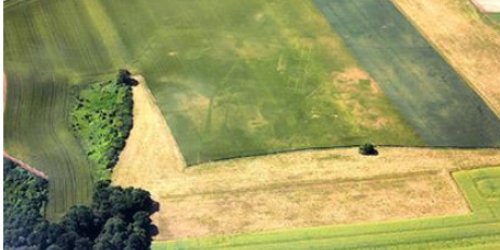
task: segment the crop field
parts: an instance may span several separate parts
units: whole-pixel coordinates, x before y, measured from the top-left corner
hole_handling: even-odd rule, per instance
[[[500,72],[496,69],[500,68],[500,41],[498,37],[500,26],[496,26],[485,18],[486,13],[480,13],[471,2],[458,0],[443,0],[439,1],[427,0],[418,1],[408,0],[391,0],[401,11],[442,54],[447,61],[454,67],[482,97],[496,113],[500,118]]]
[[[13,73],[8,76],[9,81],[7,107],[5,114],[5,147],[11,155],[20,158],[25,162],[45,173],[49,178],[49,197],[50,201],[47,208],[47,218],[57,218],[71,206],[77,204],[85,204],[89,201],[92,185],[90,170],[91,165],[81,150],[78,143],[66,128],[68,124],[66,118],[70,111],[68,107],[70,87],[60,78],[54,78],[50,75],[45,77],[42,72],[37,78],[27,78]],[[32,84],[34,80],[38,84]]]
[[[427,143],[436,146],[500,146],[500,121],[497,117],[474,90],[459,76],[389,0],[364,0],[360,1],[340,0],[312,0],[325,15],[334,29],[344,41],[363,67],[372,75],[392,102],[396,105],[402,114],[418,132]]]
[[[172,0],[156,2],[127,1],[68,1],[54,0],[50,1],[27,1],[6,5],[6,70],[32,77],[38,72],[63,76],[67,85],[108,80],[117,69],[123,67],[139,72],[148,79],[148,84],[171,129],[188,165],[212,160],[301,148],[338,146],[360,144],[368,141],[380,144],[427,145],[399,114],[369,75],[361,69],[317,9],[308,0],[274,1],[255,0],[239,3],[229,0],[207,1],[203,0],[191,1]],[[124,12],[128,13],[126,18],[121,17]]]
[[[161,204],[161,210],[152,217],[159,230],[156,240],[178,239],[211,236],[215,234],[230,234],[289,228],[399,219],[417,218],[449,214],[462,214],[468,211],[446,177],[439,173],[444,170],[448,171],[500,164],[500,149],[465,150],[379,147],[381,155],[372,158],[360,156],[355,148],[304,151],[207,163],[186,169],[174,140],[168,132],[161,113],[143,81],[134,91],[134,114],[135,124],[130,137],[113,174],[113,182],[118,185],[140,187],[150,191],[153,198]],[[256,220],[260,223],[249,223]]]
[[[455,172],[453,176],[470,204],[473,213],[465,215],[401,221],[386,223],[363,224],[348,226],[320,227],[266,233],[226,236],[156,243],[153,250],[196,249],[288,249],[388,249],[469,249],[495,249],[500,246],[500,186],[498,185],[500,177],[500,167],[472,170]]]
[[[123,0],[16,0],[4,5],[4,52],[5,70],[9,82],[7,107],[5,111],[5,148],[12,155],[47,174],[50,179],[48,217],[55,220],[71,206],[90,202],[94,166],[87,158],[81,144],[70,132],[69,114],[76,91],[86,84],[112,80],[120,67],[145,76],[148,82],[134,90],[145,105],[133,107],[148,116],[130,136],[137,139],[126,149],[113,177],[114,183],[147,188],[163,207],[154,219],[160,226],[160,239],[204,236],[211,232],[238,233],[271,229],[287,229],[292,226],[321,226],[314,213],[304,222],[294,213],[281,217],[268,211],[274,222],[250,228],[247,221],[230,222],[241,210],[230,208],[254,209],[257,215],[267,215],[260,209],[274,205],[257,203],[270,197],[283,198],[282,211],[320,200],[326,221],[342,223],[416,218],[452,214],[456,217],[358,226],[312,229],[224,238],[216,238],[168,243],[164,246],[204,248],[209,244],[217,248],[224,245],[253,249],[257,247],[290,249],[291,238],[295,247],[323,247],[338,241],[339,249],[365,240],[371,244],[380,239],[381,248],[390,249],[409,241],[423,248],[430,246],[464,246],[476,242],[494,247],[500,231],[494,208],[486,211],[496,196],[497,185],[470,179],[482,174],[496,178],[497,170],[456,175],[462,186],[480,182],[478,189],[463,190],[474,200],[473,214],[457,216],[468,211],[459,195],[441,171],[500,164],[498,149],[468,150],[440,150],[382,147],[383,155],[369,159],[359,156],[354,148],[331,150],[316,150],[215,162],[209,161],[300,149],[355,145],[368,142],[384,145],[435,146],[500,146],[500,120],[388,0],[246,0],[173,0],[151,1]],[[372,204],[384,199],[382,193],[393,189],[399,191],[389,203],[396,210],[391,215]],[[344,217],[335,219],[330,202],[346,203]],[[397,208],[411,197],[419,209]],[[483,98],[493,107],[496,95],[488,95],[478,87]],[[218,222],[213,209],[229,210]],[[407,173],[427,173],[429,178],[409,178]],[[363,214],[362,207],[376,207],[374,214]],[[338,190],[350,190],[359,196],[348,197]],[[444,202],[430,209],[432,199]],[[357,210],[348,210],[357,203],[364,204]],[[371,197],[363,196],[362,189],[370,190]],[[452,234],[441,223],[456,229]],[[348,179],[342,185],[331,182]],[[201,166],[184,169],[187,164]],[[418,197],[418,191],[429,195]],[[187,210],[199,206],[199,211]]]
[[[92,185],[91,169],[94,168],[69,130],[69,113],[72,108],[73,83],[89,83],[98,79],[101,73],[112,70],[110,58],[104,56],[106,50],[101,46],[97,35],[88,33],[90,25],[82,16],[86,13],[72,7],[68,1],[21,1],[4,6],[5,19],[4,32],[4,59],[8,82],[8,93],[5,114],[5,149],[11,154],[47,174],[49,178],[49,200],[47,215],[49,219],[57,219],[70,207],[77,204],[87,204],[90,200]]]
[[[361,70],[321,15],[309,1],[300,0],[288,1],[279,0],[275,1],[253,0],[242,3],[229,0],[207,1],[193,1],[172,0],[145,4],[135,1],[133,9],[149,11],[147,17],[140,16],[124,19],[118,16],[131,5],[128,1],[102,1],[103,5],[118,31],[129,44],[124,46],[134,48],[135,44],[145,44],[136,50],[140,56],[132,66],[142,70],[152,92],[174,135],[188,165],[213,160],[302,148],[359,144],[368,141],[384,144],[424,145],[414,131],[409,127],[379,90],[377,85],[366,73]],[[133,30],[137,23],[146,29]]]

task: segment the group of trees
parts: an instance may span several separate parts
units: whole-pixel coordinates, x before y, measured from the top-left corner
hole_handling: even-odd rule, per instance
[[[91,206],[75,206],[57,223],[51,223],[44,219],[42,215],[43,206],[47,199],[46,194],[47,182],[36,177],[4,160],[4,181],[6,202],[4,218],[4,249],[31,250],[139,250],[150,249],[152,238],[155,228],[149,217],[156,207],[148,192],[140,189],[118,187],[110,185],[110,181],[99,181],[96,186]]]
[[[80,141],[90,160],[96,163],[97,167],[94,171],[94,176],[102,180],[109,179],[110,175],[110,170],[116,163],[128,137],[133,124],[133,104],[132,87],[138,83],[127,70],[120,70],[116,81],[112,81],[96,83],[90,85],[81,91],[77,97],[74,107],[71,113],[71,125],[75,134]]]
[[[44,206],[47,201],[47,181],[37,177],[25,170],[17,166],[11,161],[4,158],[4,237],[4,246],[26,245],[26,238],[21,236],[26,236],[33,232],[36,226],[45,221],[42,215]]]

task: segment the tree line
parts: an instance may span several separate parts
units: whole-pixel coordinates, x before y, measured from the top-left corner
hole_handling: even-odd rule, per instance
[[[150,197],[149,192],[140,189],[130,188],[123,188],[111,185],[110,181],[99,181],[95,188],[91,204],[87,206],[76,206],[70,209],[64,217],[57,223],[53,223],[46,220],[43,215],[43,210],[47,200],[47,182],[18,167],[13,163],[4,158],[4,250],[68,250],[72,249],[79,250],[143,250],[150,249],[152,237],[156,230],[150,218],[157,205]]]

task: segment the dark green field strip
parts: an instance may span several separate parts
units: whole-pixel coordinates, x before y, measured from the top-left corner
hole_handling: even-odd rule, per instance
[[[416,129],[425,141],[434,146],[500,146],[500,121],[480,98],[430,45],[393,5],[389,0],[312,0],[324,14],[334,29],[342,38],[360,63],[378,82],[386,94],[399,109],[403,115]]]
[[[500,168],[486,168],[478,170],[458,172],[454,174],[461,189],[472,206],[474,212],[470,215],[398,221],[386,223],[299,229],[293,230],[230,236],[223,236],[201,239],[190,239],[182,241],[159,243],[155,245],[154,250],[179,249],[288,249],[382,249],[386,250],[407,249],[472,249],[493,248],[500,240],[500,220],[494,216],[499,210],[490,211],[495,202],[484,196],[476,189],[476,183],[485,178],[489,179],[500,177]]]
[[[72,205],[81,204],[86,204],[89,200],[91,194],[92,182],[90,172],[90,165],[73,136],[67,128],[67,115],[69,111],[66,104],[69,100],[70,85],[63,83],[64,79],[54,78],[49,74],[41,74],[34,78],[24,78],[18,74],[14,73],[8,75],[8,102],[5,114],[5,128],[4,132],[5,140],[5,149],[12,155],[19,158],[47,174],[49,178],[49,200],[47,214],[48,218],[56,218]],[[36,80],[38,84],[31,84]]]

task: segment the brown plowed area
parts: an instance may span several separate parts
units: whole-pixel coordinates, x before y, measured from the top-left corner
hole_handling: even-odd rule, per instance
[[[500,118],[500,33],[485,22],[483,18],[470,1],[456,0],[392,0],[396,5],[419,29],[424,35],[444,56],[453,67],[461,74],[489,105]]]
[[[113,176],[114,183],[119,185],[141,187],[151,192],[154,199],[160,202],[160,211],[152,216],[159,229],[157,240],[169,240],[218,234],[230,234],[296,227],[328,225],[424,217],[468,213],[468,207],[448,173],[453,170],[494,165],[500,165],[500,149],[468,150],[443,150],[415,148],[380,148],[381,155],[376,157],[360,157],[356,148],[306,151],[207,163],[194,167],[186,168],[174,139],[146,84],[142,81],[134,90],[134,126]]]

